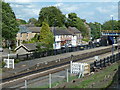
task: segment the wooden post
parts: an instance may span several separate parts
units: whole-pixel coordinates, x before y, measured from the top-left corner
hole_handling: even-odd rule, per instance
[[[69,77],[68,72],[68,68],[67,70],[67,82],[69,82],[69,78],[68,80]]]
[[[51,88],[51,74],[49,74],[49,88]]]

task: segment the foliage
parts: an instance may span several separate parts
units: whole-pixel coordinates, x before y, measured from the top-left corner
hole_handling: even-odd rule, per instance
[[[21,60],[17,59],[13,62],[15,63],[19,63],[20,61]]]
[[[21,19],[17,19],[18,26],[19,25],[24,24],[28,24],[27,23],[26,21]]]
[[[85,25],[83,21],[86,21],[84,20],[83,20],[76,16],[78,15],[75,13],[70,13],[69,12],[68,17],[66,20],[66,24],[65,22],[66,27],[72,26],[70,27],[75,27],[79,30],[80,30],[83,36],[83,37],[87,37],[89,33],[87,26]]]
[[[40,32],[40,42],[43,48],[44,47],[47,49],[53,48],[54,38],[53,34],[50,30],[49,25],[45,22],[43,22],[42,25]]]
[[[18,28],[18,24],[17,24],[15,15],[10,6],[9,3],[2,2],[2,37],[6,40],[14,40],[16,36],[16,32],[17,33],[19,29]]]
[[[89,40],[90,39],[83,38],[82,41],[88,42]]]
[[[36,24],[37,22],[38,21],[34,18],[30,18],[28,22],[30,24]]]
[[[91,37],[94,39],[92,40],[100,38],[100,29],[102,29],[101,26],[103,26],[99,23],[97,22],[91,23],[90,21],[89,25],[91,29]]]
[[[106,30],[113,30],[111,29],[115,30],[119,30],[120,28],[120,23],[119,25],[120,22],[119,22],[115,20],[111,21],[113,20],[108,20],[110,21],[106,21],[103,25],[103,29]]]
[[[48,24],[49,24],[50,27],[54,25],[55,23],[55,26],[59,26],[60,27],[64,25],[65,18],[65,14],[64,16],[61,11],[59,10],[61,9],[59,9],[54,6],[49,6],[51,7],[46,7],[42,8],[40,12],[39,11],[39,16],[38,21],[36,25],[38,26],[42,26],[42,22],[46,19]],[[56,24],[55,22],[56,19]]]
[[[1,62],[0,63],[0,67],[2,68],[7,64],[3,61]]]

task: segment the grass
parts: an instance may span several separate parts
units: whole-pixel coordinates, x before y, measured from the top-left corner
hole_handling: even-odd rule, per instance
[[[50,86],[54,87],[58,85],[60,85],[68,81],[65,79],[64,79],[60,81],[57,81],[51,84],[53,85]],[[71,81],[78,78],[77,76],[69,76],[69,81]],[[36,88],[49,88],[49,85],[47,84],[43,86],[35,87]],[[32,88],[34,87],[29,87]]]
[[[112,81],[112,77],[110,78],[106,81],[104,81],[105,77],[106,76],[110,75],[110,76],[115,73],[114,70],[118,68],[118,64],[117,63],[113,64],[112,65],[107,67],[102,70],[100,70],[100,71],[95,73],[95,74],[82,78],[78,79],[80,80],[74,83],[70,82],[70,81],[74,80],[78,78],[78,76],[69,76],[69,83],[67,84],[66,84],[65,88],[91,88],[91,84],[92,86],[93,84],[94,88],[105,88],[109,85],[110,85]],[[59,86],[66,82],[66,79],[52,83],[52,87],[58,86],[59,84]],[[49,88],[49,85],[47,84],[43,86],[41,86],[35,87],[36,88],[42,88],[40,89],[45,88]],[[34,87],[29,87],[32,88],[35,88]]]
[[[101,72],[96,73],[93,75],[92,75],[81,82],[78,82],[78,83],[74,85],[74,83],[72,86],[70,85],[67,86],[67,88],[90,88],[90,84],[91,86],[94,82],[94,84],[98,84],[99,85],[94,87],[99,88],[105,88],[112,82],[112,78],[111,81],[109,78],[109,80],[104,82],[104,80],[105,76],[113,74],[114,70],[118,68],[118,64],[116,64],[118,63],[114,64],[105,68],[106,69],[99,71]],[[101,84],[99,83],[102,82]]]
[[[2,68],[0,68],[0,73],[2,73]]]

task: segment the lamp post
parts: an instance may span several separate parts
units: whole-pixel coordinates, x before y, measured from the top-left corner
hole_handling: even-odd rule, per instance
[[[113,15],[111,15],[112,21],[112,34],[114,29],[113,26]],[[114,54],[114,50],[113,41],[112,44],[112,57]],[[113,35],[112,38],[113,40]]]

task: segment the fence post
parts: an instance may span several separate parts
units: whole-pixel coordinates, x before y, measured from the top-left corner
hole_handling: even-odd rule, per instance
[[[97,67],[96,62],[95,60],[94,62],[94,66]]]
[[[28,54],[26,54],[27,60],[28,58]]]
[[[100,58],[100,66],[102,69],[102,60]]]
[[[104,67],[106,67],[106,61],[105,63],[106,59],[105,57],[104,60]]]
[[[51,88],[51,74],[49,74],[49,88]]]
[[[25,80],[25,88],[27,88],[27,80]]]
[[[70,72],[72,75],[72,61],[70,61]]]
[[[69,82],[68,78],[69,78],[68,72],[68,68],[67,71],[67,82]]]
[[[17,60],[19,57],[19,55],[17,53],[16,56]]]

